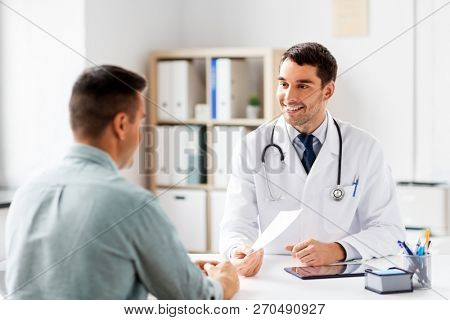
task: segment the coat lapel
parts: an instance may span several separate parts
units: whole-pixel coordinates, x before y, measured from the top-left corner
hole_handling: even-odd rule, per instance
[[[275,143],[278,143],[285,153],[285,158],[286,168],[285,172],[289,175],[290,179],[294,179],[297,184],[300,182],[305,183],[307,175],[299,157],[291,141],[296,137],[290,137],[287,129],[287,125],[283,115],[278,119],[276,131],[277,136],[274,139]],[[300,181],[296,180],[299,179]],[[295,175],[295,177],[292,176]]]
[[[307,181],[312,180],[321,179],[321,176],[325,175],[329,175],[335,173],[337,182],[338,161],[339,149],[339,139],[338,132],[331,115],[328,111],[328,115],[327,120],[328,121],[327,128],[327,132],[325,140],[310,172]],[[333,165],[337,168],[334,170],[329,169],[330,165]]]

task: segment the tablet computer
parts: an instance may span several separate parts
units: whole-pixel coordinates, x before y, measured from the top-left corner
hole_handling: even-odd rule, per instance
[[[292,267],[284,268],[285,271],[291,274],[304,280],[317,279],[331,278],[352,277],[361,277],[365,275],[365,270],[371,267],[363,264],[340,264],[338,265],[317,266],[303,267]]]

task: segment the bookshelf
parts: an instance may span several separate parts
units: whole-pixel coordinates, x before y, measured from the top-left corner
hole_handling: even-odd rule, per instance
[[[158,126],[198,125],[206,127],[206,150],[212,150],[213,144],[213,134],[215,126],[240,126],[245,127],[250,131],[280,114],[276,95],[277,79],[279,62],[284,50],[268,48],[203,48],[201,49],[186,49],[151,52],[149,56],[149,88],[148,92],[149,106],[150,144],[154,149],[156,130]],[[189,118],[181,119],[174,117],[167,119],[158,119],[158,63],[163,61],[182,60],[193,61],[198,66],[205,85],[204,103],[210,108],[212,104],[211,87],[211,61],[216,58],[246,59],[253,67],[252,72],[257,75],[253,80],[258,81],[257,85],[259,89],[258,95],[261,101],[261,107],[260,118],[255,119],[239,118],[233,118],[228,120],[216,119],[201,119]],[[206,222],[210,227],[211,219],[211,192],[227,190],[223,187],[216,187],[214,183],[214,173],[210,165],[214,160],[212,153],[206,152],[206,183],[199,184],[175,185],[166,183],[158,185],[156,178],[156,165],[150,167],[149,189],[157,194],[157,189],[188,190],[201,190],[206,192]],[[155,149],[151,150],[147,154],[150,158],[149,163],[153,164],[157,162]],[[211,232],[208,226],[207,235],[207,253],[211,247]]]

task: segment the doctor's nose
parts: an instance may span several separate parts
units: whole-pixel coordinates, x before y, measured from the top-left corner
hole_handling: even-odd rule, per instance
[[[291,90],[286,90],[285,94],[283,98],[283,101],[285,105],[296,105],[300,103],[302,99]]]

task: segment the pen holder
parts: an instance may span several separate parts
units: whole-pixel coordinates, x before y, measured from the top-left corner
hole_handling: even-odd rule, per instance
[[[409,272],[413,274],[413,285],[414,289],[431,289],[431,254],[426,254],[421,256],[413,255],[403,255],[403,268]]]

